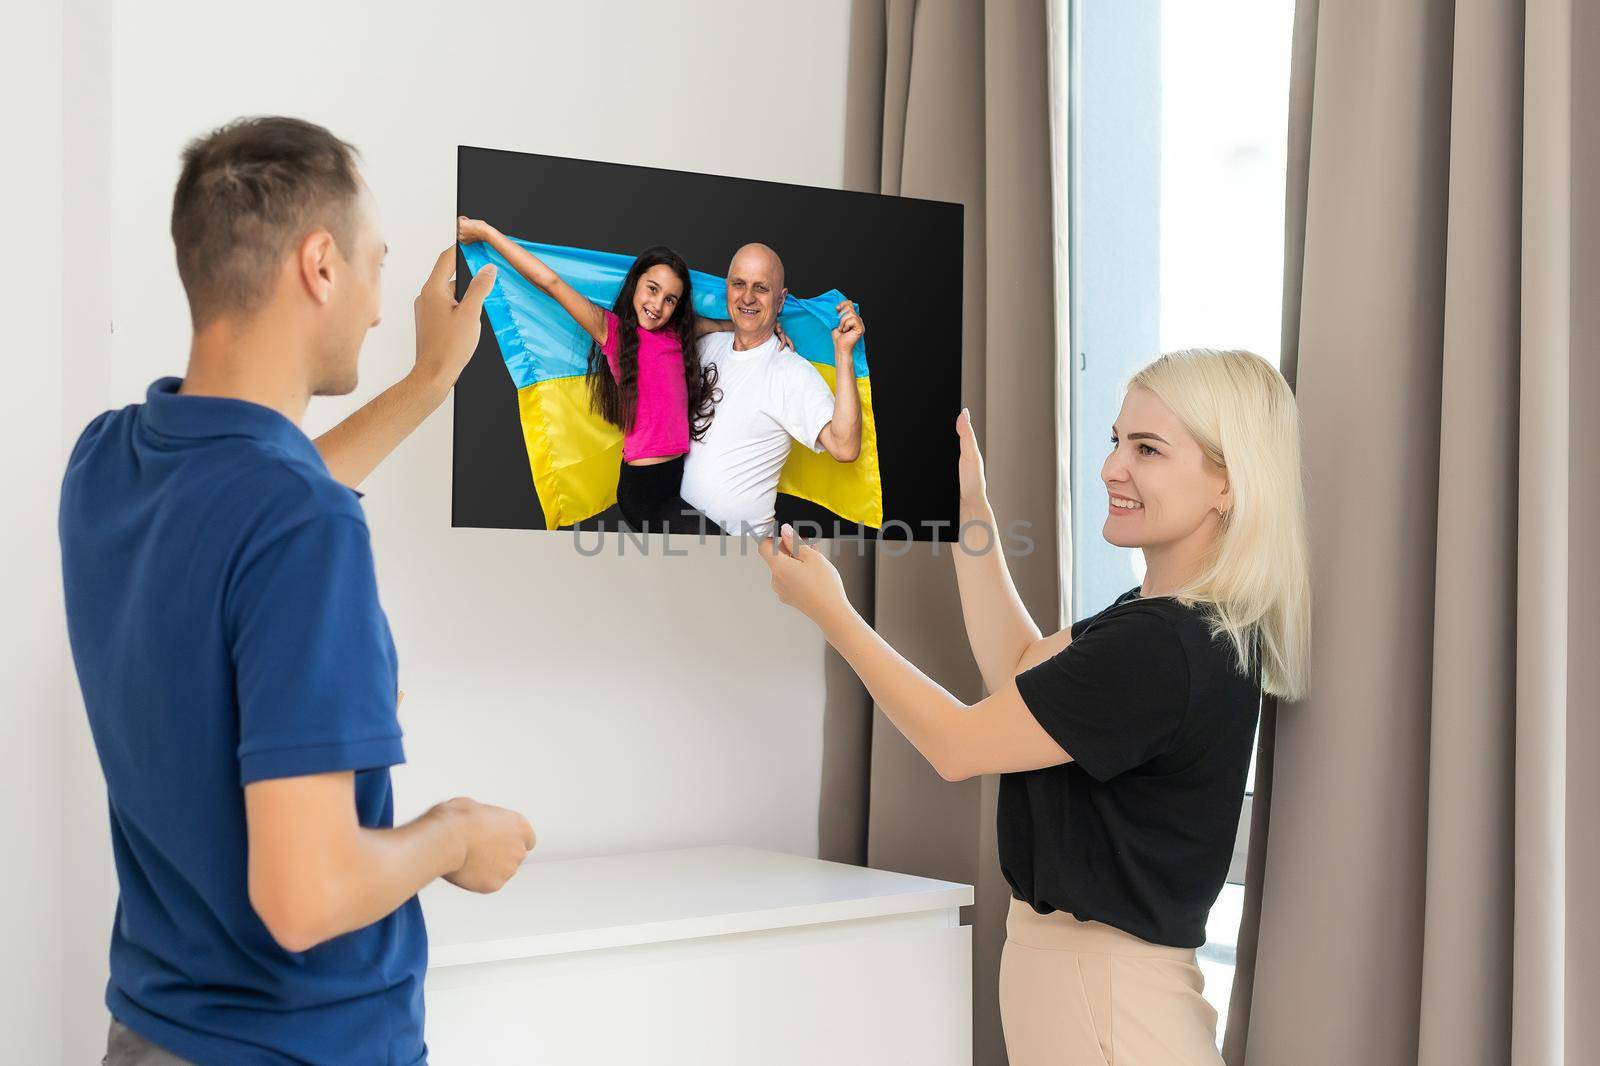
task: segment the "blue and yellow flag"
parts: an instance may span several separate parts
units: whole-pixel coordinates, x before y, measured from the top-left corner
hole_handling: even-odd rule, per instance
[[[532,475],[548,529],[572,525],[614,505],[623,440],[621,431],[590,410],[586,380],[590,336],[550,297],[520,275],[487,242],[462,245],[468,267],[474,274],[486,263],[495,263],[498,275],[484,306],[505,364],[517,389],[521,424]],[[778,491],[814,502],[850,522],[873,528],[883,525],[883,502],[864,338],[852,350],[862,416],[861,450],[856,461],[844,464],[795,442],[780,478]],[[633,257],[516,240],[585,297],[606,309],[615,301]],[[799,354],[815,365],[831,389],[837,388],[831,335],[843,295],[835,290],[810,299],[787,297],[778,319]],[[691,270],[693,311],[704,317],[727,321],[725,278]]]

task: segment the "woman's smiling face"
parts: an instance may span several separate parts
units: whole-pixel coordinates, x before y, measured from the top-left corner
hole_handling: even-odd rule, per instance
[[[1147,388],[1130,389],[1113,428],[1112,450],[1102,466],[1102,479],[1110,496],[1103,534],[1107,541],[1120,547],[1147,548],[1176,543],[1195,534],[1215,510],[1225,510],[1229,504],[1226,471],[1210,460],[1174,414]]]
[[[634,292],[633,305],[639,325],[647,330],[653,331],[666,325],[671,319],[682,296],[683,284],[670,266],[657,263],[639,276]]]

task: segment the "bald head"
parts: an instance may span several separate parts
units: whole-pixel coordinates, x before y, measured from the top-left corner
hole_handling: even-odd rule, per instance
[[[784,267],[781,259],[774,249],[762,243],[754,242],[743,245],[737,250],[730,263],[729,272],[730,278],[737,272],[742,272],[748,275],[763,275],[770,281],[775,291],[781,291],[784,287]]]
[[[771,337],[786,294],[783,264],[776,252],[764,243],[749,243],[738,249],[729,265],[727,283],[727,305],[734,327],[736,349],[744,350],[763,343]]]

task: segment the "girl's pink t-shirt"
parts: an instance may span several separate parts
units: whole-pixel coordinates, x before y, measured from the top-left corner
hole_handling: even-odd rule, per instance
[[[669,328],[652,331],[640,327],[638,331],[637,376],[638,393],[633,427],[624,436],[623,461],[629,462],[639,459],[682,455],[689,450],[689,425],[683,351],[675,333]],[[619,376],[618,353],[619,318],[611,311],[605,309],[606,340],[602,348],[615,379]]]

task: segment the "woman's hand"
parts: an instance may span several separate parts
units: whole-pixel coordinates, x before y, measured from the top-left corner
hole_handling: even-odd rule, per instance
[[[486,241],[497,232],[494,227],[482,220],[469,218],[463,215],[458,217],[458,241],[463,244]]]
[[[761,542],[760,551],[772,574],[772,587],[782,602],[799,610],[818,625],[824,625],[831,615],[841,610],[848,610],[849,606],[839,574],[828,558],[800,540],[791,526],[783,525],[780,539],[766,539]]]
[[[962,506],[987,505],[986,486],[983,460],[975,436],[968,409],[964,408],[956,420],[956,428],[959,439],[959,457],[958,464],[960,497]]]

